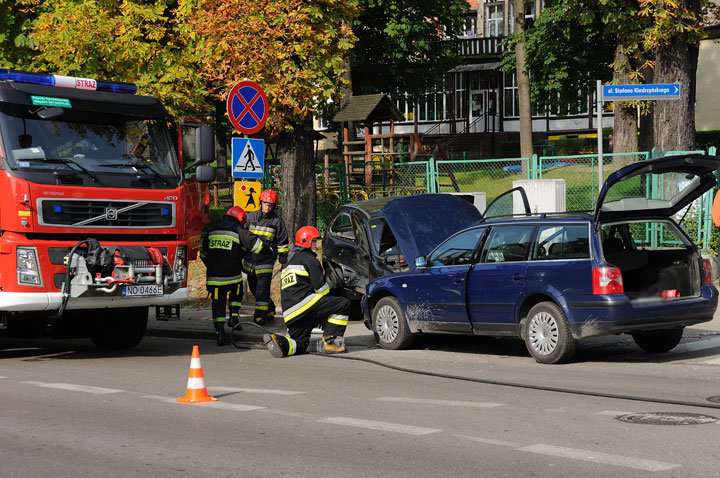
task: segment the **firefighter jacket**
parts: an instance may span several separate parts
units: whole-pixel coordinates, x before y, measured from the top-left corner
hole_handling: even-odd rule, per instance
[[[262,238],[265,242],[270,244],[271,247],[258,254],[248,253],[245,259],[245,268],[246,272],[253,272],[257,274],[264,273],[272,273],[273,268],[276,258],[280,259],[280,263],[285,263],[288,255],[288,234],[283,220],[273,211],[268,214],[264,214],[259,210],[248,213],[247,220],[248,231]],[[275,251],[272,246],[278,250]]]
[[[329,287],[326,281],[322,267],[317,258],[310,248],[295,246],[287,264],[282,271],[281,280],[281,303],[285,322],[289,323],[307,315],[321,298],[329,293]]]
[[[206,284],[210,286],[219,286],[242,283],[242,261],[246,254],[251,251],[257,253],[263,250],[264,245],[262,240],[248,231],[233,217],[225,216],[221,222],[204,238],[200,254],[200,258],[207,267]]]

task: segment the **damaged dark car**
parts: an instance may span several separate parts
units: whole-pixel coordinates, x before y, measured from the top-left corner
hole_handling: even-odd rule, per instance
[[[323,266],[336,291],[353,301],[355,315],[360,318],[360,300],[365,293],[367,284],[373,279],[389,274],[408,270],[406,257],[414,258],[427,253],[448,236],[481,220],[483,216],[467,197],[447,194],[422,194],[406,197],[379,198],[340,206],[331,220],[322,242]]]

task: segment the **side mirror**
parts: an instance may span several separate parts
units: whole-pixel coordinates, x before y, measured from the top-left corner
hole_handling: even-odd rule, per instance
[[[214,181],[216,177],[216,170],[214,167],[205,165],[199,165],[197,167],[195,175],[198,182],[203,183],[208,183]]]
[[[417,257],[414,262],[417,269],[427,268],[427,261],[425,257],[421,256],[422,257]]]
[[[196,129],[196,139],[195,143],[196,151],[196,164],[206,164],[215,161],[215,149],[214,132],[211,127],[203,125]]]
[[[199,165],[207,164],[215,160],[215,152],[214,131],[211,127],[203,125],[195,128],[195,136],[194,141],[195,151],[195,156],[196,160],[191,164],[184,167],[183,171],[188,171]]]

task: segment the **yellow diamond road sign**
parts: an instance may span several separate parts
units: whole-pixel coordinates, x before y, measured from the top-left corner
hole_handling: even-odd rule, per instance
[[[260,209],[260,201],[259,199],[262,186],[260,182],[252,181],[234,181],[234,205],[242,207],[247,212],[255,211]]]

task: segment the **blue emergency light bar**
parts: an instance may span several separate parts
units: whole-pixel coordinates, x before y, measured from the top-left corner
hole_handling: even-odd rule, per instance
[[[137,86],[131,83],[99,81],[94,79],[26,72],[0,68],[0,81],[6,80],[22,83],[26,83],[86,90],[101,91],[129,94],[137,94]]]

